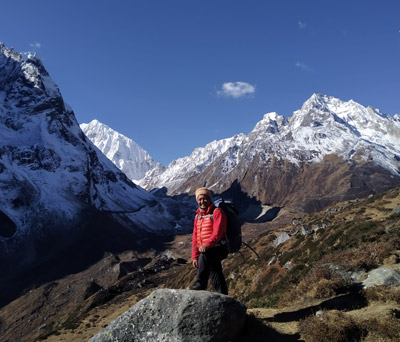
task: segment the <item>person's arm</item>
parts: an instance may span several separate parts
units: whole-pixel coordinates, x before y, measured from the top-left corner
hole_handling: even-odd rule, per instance
[[[216,208],[213,213],[213,232],[211,236],[204,244],[208,247],[206,248],[211,248],[215,246],[221,239],[226,233],[227,221],[226,214],[221,210],[222,209]]]
[[[192,258],[194,267],[198,268],[197,267],[195,264],[195,261],[197,265],[197,261],[200,253],[199,252],[197,245],[197,214],[194,220],[194,223],[192,239]]]

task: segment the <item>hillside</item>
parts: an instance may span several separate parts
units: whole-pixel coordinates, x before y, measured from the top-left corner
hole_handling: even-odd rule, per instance
[[[242,252],[230,256],[224,263],[224,269],[229,285],[229,294],[245,303],[249,309],[247,327],[242,340],[264,341],[267,337],[277,341],[323,341],[322,335],[330,341],[390,341],[399,339],[400,325],[400,287],[373,287],[362,290],[358,284],[366,278],[369,272],[382,266],[400,272],[400,189],[396,188],[383,194],[361,199],[337,203],[319,212],[300,218],[290,217],[291,223],[282,226],[278,229],[268,229],[268,223],[246,225],[243,230],[246,237],[249,231],[253,237],[255,226],[262,226],[263,234],[248,241],[260,257],[247,248],[242,248]],[[154,250],[145,254],[126,252],[119,255],[109,254],[85,271],[65,277],[32,290],[0,310],[2,341],[85,341],[102,327],[158,287],[185,288],[194,280],[194,271],[189,261],[190,236],[180,236],[169,242],[169,248],[161,253]]]
[[[171,198],[159,194],[155,196],[136,185],[89,141],[80,128],[73,111],[65,102],[59,89],[52,79],[39,58],[35,54],[17,52],[0,44],[0,272],[0,306],[8,303],[24,290],[44,281],[52,280],[64,275],[86,269],[90,264],[101,259],[105,251],[123,251],[144,240],[155,236],[176,234],[185,229],[187,215],[183,214]]]

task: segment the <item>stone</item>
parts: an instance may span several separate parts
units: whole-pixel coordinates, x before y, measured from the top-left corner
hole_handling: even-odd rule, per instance
[[[386,265],[396,264],[399,263],[399,257],[397,255],[393,254],[383,260],[383,264]]]
[[[246,308],[242,303],[231,297],[217,293],[205,291],[158,289],[150,295],[137,303],[89,340],[89,342],[195,342],[223,342],[234,341],[243,329],[245,320]]]
[[[293,265],[292,261],[289,261],[285,263],[284,268],[286,268],[288,270],[292,269]]]
[[[365,279],[362,283],[363,287],[367,288],[375,286],[382,285],[389,287],[394,286],[400,286],[400,274],[393,270],[388,268],[382,267],[380,267],[369,272],[367,279]]]
[[[301,228],[301,233],[303,236],[307,236],[313,234],[314,232],[312,228],[310,226],[306,225],[302,225]]]
[[[395,214],[400,213],[400,206],[398,207],[397,208],[393,210],[392,214]]]
[[[284,233],[281,233],[273,243],[273,246],[276,247],[281,244],[287,241],[291,238],[289,234],[286,232],[282,232]]]

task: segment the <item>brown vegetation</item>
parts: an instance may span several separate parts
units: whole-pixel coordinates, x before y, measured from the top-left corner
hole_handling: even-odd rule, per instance
[[[330,311],[325,311],[321,312],[317,315],[311,316],[303,320],[300,324],[300,332],[302,337],[308,342],[349,342],[360,341],[363,334],[363,331],[352,319],[341,312],[336,310],[332,310]]]
[[[242,340],[264,341],[266,337],[275,341],[322,341],[321,336],[330,341],[398,341],[400,314],[400,288],[375,287],[360,291],[351,277],[357,275],[361,281],[364,273],[382,265],[400,270],[400,215],[393,210],[400,207],[400,189],[394,189],[384,194],[364,199],[338,203],[319,212],[302,218],[292,216],[293,223],[269,231],[264,223],[259,237],[247,240],[259,256],[244,246],[240,253],[228,256],[223,265],[229,288],[229,294],[245,303],[250,310]],[[76,342],[86,341],[103,326],[158,287],[185,288],[191,284],[196,276],[190,261],[190,236],[176,238],[164,255],[152,250],[146,255],[131,253],[123,255],[108,255],[101,261],[85,271],[33,289],[0,310],[2,342],[44,341],[53,342],[67,341]],[[283,232],[287,232],[291,239],[274,247],[274,241]],[[258,226],[252,223],[250,236],[254,238]]]

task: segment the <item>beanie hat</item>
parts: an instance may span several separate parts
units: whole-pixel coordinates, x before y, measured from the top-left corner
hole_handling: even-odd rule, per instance
[[[202,188],[197,189],[195,193],[196,201],[198,201],[198,197],[201,195],[205,195],[209,197],[211,200],[211,195],[210,190],[209,190],[206,188],[202,187]]]

